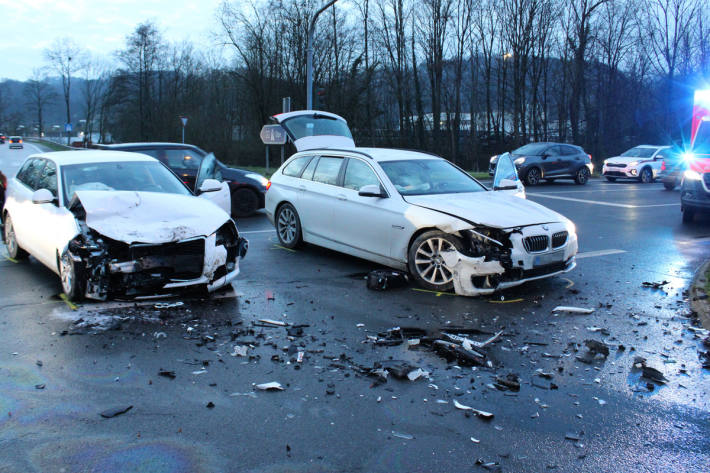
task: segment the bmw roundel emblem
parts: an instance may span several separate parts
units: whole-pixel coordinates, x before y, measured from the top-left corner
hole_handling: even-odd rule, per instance
[[[542,225],[542,229],[546,231],[549,231],[549,227],[546,225]]]

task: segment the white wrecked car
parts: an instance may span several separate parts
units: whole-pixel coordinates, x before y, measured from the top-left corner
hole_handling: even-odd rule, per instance
[[[235,223],[222,207],[230,205],[227,184],[198,175],[200,197],[196,197],[169,169],[152,157],[135,153],[98,151],[68,151],[31,155],[8,185],[6,204],[3,211],[4,237],[10,258],[22,258],[30,254],[60,276],[64,292],[72,301],[86,297],[102,300],[109,298],[170,293],[183,288],[193,287],[211,291],[226,285],[239,274],[239,258],[246,254],[248,242],[240,237]]]
[[[299,111],[276,115],[273,119],[285,129],[298,150],[271,178],[272,185],[266,196],[266,213],[276,228],[281,245],[292,248],[305,241],[402,270],[407,270],[422,287],[438,291],[454,289],[458,294],[472,296],[486,294],[531,280],[553,276],[573,269],[578,248],[575,226],[564,216],[524,198],[524,191],[509,153],[500,156],[492,192],[458,167],[440,157],[419,152],[389,149],[356,148],[345,120],[327,112]]]

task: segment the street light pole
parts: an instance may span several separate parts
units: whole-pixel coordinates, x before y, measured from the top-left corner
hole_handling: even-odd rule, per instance
[[[313,79],[313,39],[316,21],[319,15],[327,9],[335,4],[337,0],[331,0],[326,5],[316,12],[311,21],[308,32],[307,49],[307,104],[306,109],[311,110],[312,108],[312,97],[313,87],[312,83]]]

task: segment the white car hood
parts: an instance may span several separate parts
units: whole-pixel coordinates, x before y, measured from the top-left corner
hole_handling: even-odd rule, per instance
[[[630,163],[635,162],[652,161],[652,158],[630,157],[622,157],[618,156],[616,157],[610,158],[605,161],[608,163],[619,164],[623,164],[627,165]]]
[[[449,214],[477,224],[498,228],[508,228],[555,222],[563,222],[567,218],[539,204],[503,192],[489,191],[482,192],[412,196],[404,196],[405,202]]]
[[[172,242],[199,236],[209,236],[230,219],[229,215],[211,202],[194,196],[187,196],[176,194],[127,191],[76,191],[76,195],[86,212],[86,224],[95,231],[111,239],[131,244],[136,242],[155,244]]]

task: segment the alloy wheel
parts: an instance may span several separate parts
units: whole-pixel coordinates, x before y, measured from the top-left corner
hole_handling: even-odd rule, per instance
[[[279,237],[283,243],[292,244],[295,240],[297,236],[297,219],[295,214],[290,208],[286,207],[280,210],[277,224]]]
[[[441,253],[445,251],[454,250],[454,246],[444,238],[439,237],[435,237],[423,241],[416,250],[415,257],[415,266],[419,276],[425,281],[430,284],[438,286],[442,286],[450,283],[453,279],[453,271],[445,264]]]
[[[5,226],[5,240],[8,252],[11,258],[16,255],[18,249],[13,226],[11,220],[7,219]]]
[[[72,294],[74,283],[75,274],[74,276],[74,268],[68,252],[65,252],[60,261],[60,274],[63,290],[66,295]]]
[[[537,168],[533,167],[528,172],[526,176],[526,180],[528,184],[533,186],[538,184],[540,180],[540,172]]]

